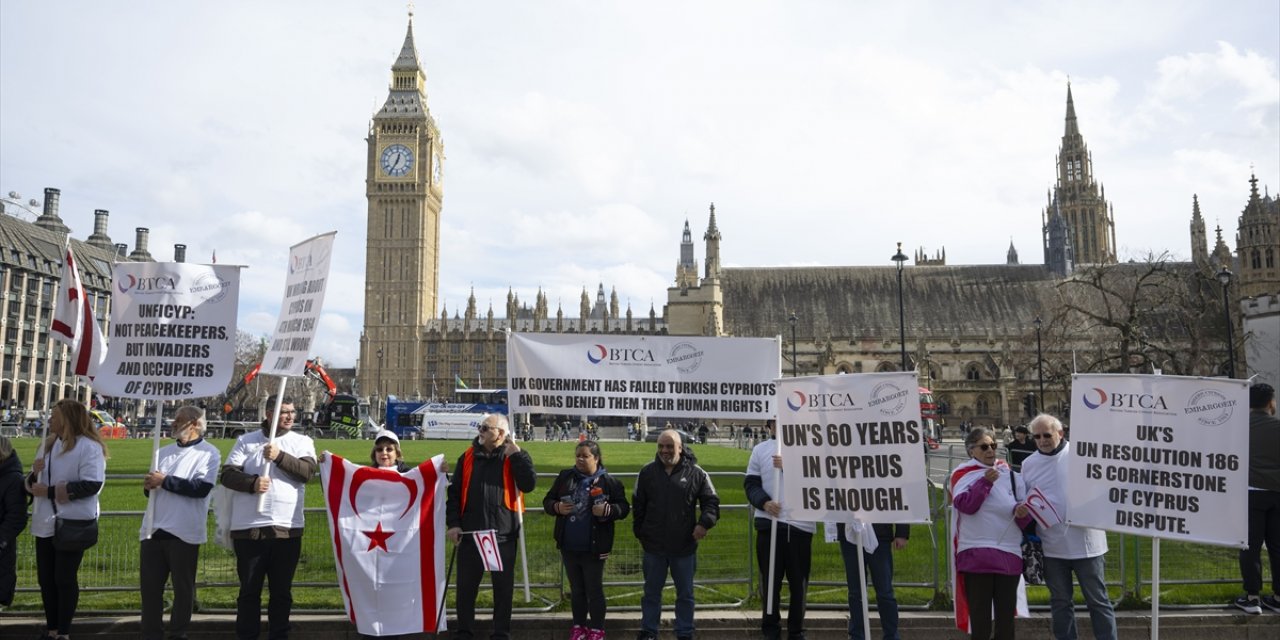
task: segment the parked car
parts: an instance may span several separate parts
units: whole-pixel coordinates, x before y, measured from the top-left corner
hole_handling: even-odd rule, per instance
[[[154,415],[138,418],[137,422],[134,429],[136,437],[152,437],[152,429],[154,428],[156,420]],[[170,427],[170,423],[168,419],[162,419],[161,424],[161,437],[169,436]]]
[[[674,428],[670,431],[675,431],[680,435],[683,444],[688,445],[699,443],[696,435],[686,430],[678,428]],[[651,427],[650,431],[645,435],[644,442],[656,443],[661,433],[668,429],[654,428]]]
[[[128,429],[123,423],[116,421],[114,417],[108,412],[94,409],[89,411],[91,418],[102,437],[106,439],[123,439],[128,437]]]

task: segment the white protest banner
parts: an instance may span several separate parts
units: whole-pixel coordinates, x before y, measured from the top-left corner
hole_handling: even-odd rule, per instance
[[[95,391],[111,396],[155,400],[191,398],[216,395],[223,392],[233,372],[240,272],[239,266],[144,262],[118,262],[113,265],[113,290],[109,348],[94,383]]]
[[[1243,547],[1247,541],[1248,400],[1246,380],[1149,375],[1080,374],[1073,376],[1069,441],[1074,457],[1068,471],[1066,520],[1069,524],[1153,537]]]
[[[887,523],[929,522],[929,510],[917,374],[893,372],[789,378],[778,380],[778,434],[786,480],[782,498],[784,520]]]
[[[323,306],[335,232],[329,232],[306,240],[291,247],[284,292],[276,327],[263,360],[260,373],[284,376],[298,376],[303,374]]]
[[[768,419],[774,415],[775,378],[780,374],[779,344],[775,339],[650,336],[584,335],[512,333],[507,344],[508,396],[512,412],[545,413],[576,415],[636,415],[702,418]]]

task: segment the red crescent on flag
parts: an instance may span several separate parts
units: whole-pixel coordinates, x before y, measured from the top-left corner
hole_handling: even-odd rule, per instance
[[[405,485],[409,491],[409,499],[400,517],[403,518],[412,508],[417,498],[418,488],[416,483],[392,469],[382,469],[371,467],[360,467],[354,473],[351,480],[348,499],[353,511],[358,514],[355,503],[356,496],[360,487],[367,481],[374,481],[395,482]]]

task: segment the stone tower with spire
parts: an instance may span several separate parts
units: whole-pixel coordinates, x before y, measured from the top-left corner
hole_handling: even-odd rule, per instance
[[[1193,209],[1190,227],[1192,260],[1195,265],[1202,270],[1209,270],[1208,241],[1205,224],[1201,212],[1197,194],[1193,194]]]
[[[415,45],[411,12],[401,51],[391,67],[391,81],[385,103],[373,116],[368,129],[366,191],[368,206],[367,219],[364,324],[360,348],[359,393],[406,394],[421,387],[423,375],[421,331],[436,312],[439,283],[439,241],[444,151],[439,129],[428,108],[424,74]]]
[[[1277,265],[1280,260],[1280,204],[1268,195],[1260,195],[1256,175],[1251,175],[1249,200],[1238,219],[1236,245],[1240,284],[1239,295],[1244,298],[1280,292],[1280,269]]]
[[[664,315],[667,319],[669,332],[675,335],[692,335],[715,336],[724,334],[723,315],[723,295],[721,277],[720,248],[721,235],[716,222],[715,207],[713,202],[710,206],[708,225],[703,237],[705,242],[705,272],[701,280],[696,280],[696,263],[693,259],[691,237],[687,221],[682,238],[681,251],[681,260],[677,268],[676,285],[668,289],[668,300]],[[691,266],[694,274],[691,278],[685,269],[686,264]]]
[[[1049,251],[1049,226],[1055,203],[1067,225],[1077,264],[1112,264],[1117,262],[1113,210],[1105,197],[1105,188],[1094,179],[1092,157],[1079,130],[1070,84],[1068,84],[1065,129],[1057,159],[1057,179],[1048,205],[1042,212],[1042,229],[1047,262]]]

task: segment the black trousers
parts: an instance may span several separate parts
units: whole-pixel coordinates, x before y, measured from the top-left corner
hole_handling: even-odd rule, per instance
[[[54,548],[52,538],[36,537],[36,550],[37,577],[46,619],[47,629],[56,631],[58,635],[70,635],[71,625],[78,603],[79,590],[78,585],[78,571],[84,555],[84,551],[59,551]]]
[[[261,626],[261,598],[264,581],[269,585],[270,600],[268,607],[268,640],[285,640],[290,630],[289,620],[292,604],[291,587],[301,551],[301,538],[280,538],[276,539],[233,539],[240,588],[237,600],[235,630],[238,640],[257,640]]]
[[[561,553],[566,573],[570,586],[573,624],[600,630],[604,629],[606,606],[603,587],[603,575],[605,561],[599,558],[600,554],[562,550]]]
[[[473,537],[466,534],[457,548],[456,615],[454,637],[462,639],[472,638],[475,615],[475,603],[484,570],[483,563]],[[514,533],[510,538],[497,544],[504,571],[490,573],[493,592],[493,607],[491,640],[506,640],[510,638],[510,626],[515,570],[514,564],[516,553],[517,539]]]
[[[1280,596],[1280,492],[1274,491],[1250,490],[1248,494],[1248,547],[1239,552],[1239,564],[1245,591],[1250,594],[1260,594],[1263,583],[1261,555],[1264,541],[1268,549],[1273,594]]]
[[[779,522],[777,532],[772,611],[766,599],[770,549],[774,544],[771,534],[771,528],[757,529],[757,558],[761,573],[761,596],[764,603],[761,626],[764,637],[768,639],[781,638],[780,596],[782,581],[785,576],[789,589],[789,606],[787,616],[787,636],[794,639],[804,637],[807,588],[811,567],[812,534]]]
[[[994,640],[1014,640],[1014,625],[1017,603],[1017,589],[1021,576],[985,573],[967,573],[963,573],[970,620],[970,639],[975,640],[988,640],[992,637],[992,612],[994,603],[995,616],[994,625],[995,631]]]
[[[16,581],[17,539],[8,541],[0,550],[0,606],[7,607],[11,605],[15,595]]]
[[[186,638],[194,604],[197,562],[199,553],[199,545],[187,543],[175,537],[158,538],[141,541],[140,556],[141,626],[143,640],[163,640],[165,636],[163,621],[163,595],[166,582],[172,577],[174,599],[170,617],[169,638]],[[162,531],[155,535],[165,535]]]

